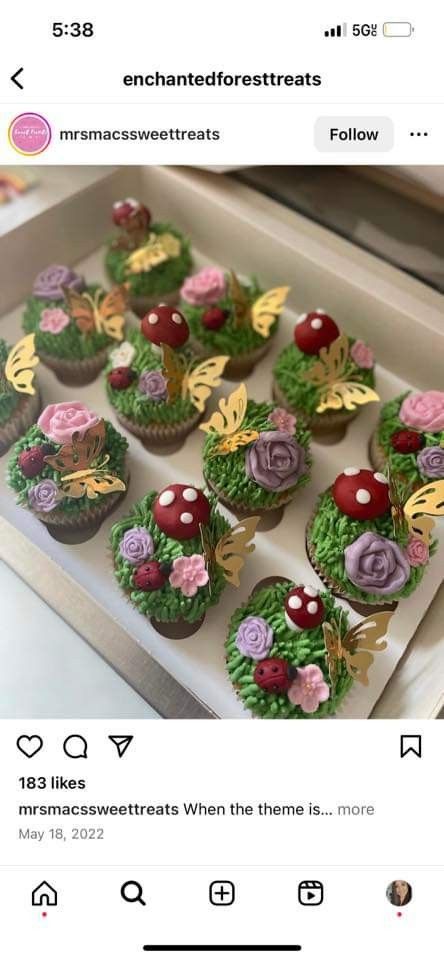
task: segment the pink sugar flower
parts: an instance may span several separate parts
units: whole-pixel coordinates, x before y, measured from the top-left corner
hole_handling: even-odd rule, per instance
[[[411,567],[425,566],[429,561],[429,546],[419,538],[411,535],[404,553]]]
[[[304,713],[314,713],[318,708],[319,704],[328,700],[330,695],[330,691],[320,668],[316,665],[309,665],[297,669],[296,677],[288,691],[288,699],[295,705],[299,705]]]
[[[297,420],[296,416],[282,408],[276,407],[268,418],[276,426],[277,430],[294,434],[296,426]]]
[[[42,311],[41,318],[39,324],[39,329],[43,332],[47,332],[56,335],[61,333],[70,322],[70,319],[63,309],[59,308],[48,308]]]
[[[363,340],[356,340],[353,344],[350,350],[350,355],[356,365],[357,366],[363,369],[371,369],[374,365],[374,352]]]
[[[183,595],[187,597],[193,597],[197,592],[198,588],[207,585],[209,578],[204,557],[198,553],[193,555],[179,557],[174,560],[171,573],[169,577],[169,582],[172,587],[180,589]]]

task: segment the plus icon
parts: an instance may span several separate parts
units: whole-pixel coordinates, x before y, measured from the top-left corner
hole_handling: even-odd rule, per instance
[[[210,904],[217,906],[229,906],[233,904],[235,899],[235,885],[230,881],[214,881],[210,884],[209,893]]]

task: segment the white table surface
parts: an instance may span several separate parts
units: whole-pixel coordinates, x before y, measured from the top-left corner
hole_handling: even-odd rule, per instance
[[[104,718],[151,719],[159,717],[129,685],[93,651],[91,647],[23,581],[5,564],[0,562],[1,627],[0,632],[0,718]]]

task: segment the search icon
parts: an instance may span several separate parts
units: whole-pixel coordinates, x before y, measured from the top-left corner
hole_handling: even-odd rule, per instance
[[[141,884],[136,881],[126,881],[121,888],[121,895],[122,899],[129,903],[135,903],[137,902],[146,907],[146,903],[143,898],[143,889]]]

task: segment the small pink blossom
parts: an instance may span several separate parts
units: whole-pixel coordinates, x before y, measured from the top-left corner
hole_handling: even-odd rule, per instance
[[[70,319],[63,309],[59,308],[48,308],[42,311],[39,327],[41,331],[50,333],[54,335],[60,334],[70,322]]]
[[[203,587],[208,583],[209,577],[205,564],[205,560],[203,556],[199,554],[179,557],[174,560],[171,573],[169,577],[169,582],[172,587],[179,588],[184,596],[189,597],[195,596],[199,587]]]
[[[288,691],[288,699],[295,705],[300,706],[304,713],[314,713],[318,708],[320,703],[327,701],[330,695],[330,690],[318,665],[309,665],[297,669],[296,677]]]
[[[226,284],[224,272],[217,268],[209,266],[202,269],[194,275],[187,278],[184,283],[181,289],[181,296],[188,303],[193,306],[202,306],[215,304],[226,294]]]
[[[405,551],[406,557],[411,567],[425,566],[429,561],[429,546],[417,537],[411,536],[408,543]]]
[[[373,350],[362,340],[356,340],[353,344],[350,350],[351,357],[357,366],[364,369],[371,369],[374,365],[375,359]]]
[[[268,418],[276,426],[277,430],[294,434],[296,426],[297,420],[296,416],[282,408],[275,408]]]

